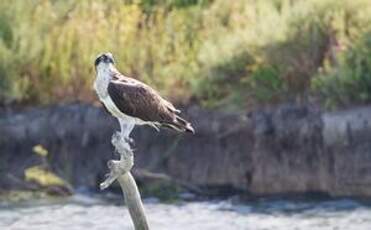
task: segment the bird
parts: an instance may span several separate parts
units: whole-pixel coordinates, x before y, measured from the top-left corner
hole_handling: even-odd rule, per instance
[[[163,127],[172,129],[179,132],[186,132],[195,133],[191,123],[180,116],[181,111],[176,109],[174,105],[165,99],[155,90],[148,85],[136,79],[124,75],[119,72],[115,66],[115,60],[112,54],[108,52],[98,55],[95,60],[96,80],[95,78],[94,87],[99,99],[107,110],[120,121],[121,135],[129,140],[129,136],[133,128],[137,125],[147,125],[159,131]]]

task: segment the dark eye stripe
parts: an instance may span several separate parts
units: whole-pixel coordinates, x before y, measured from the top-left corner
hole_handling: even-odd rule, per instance
[[[95,62],[95,66],[97,66],[102,60],[101,61],[102,57],[101,55],[100,57],[96,58]]]

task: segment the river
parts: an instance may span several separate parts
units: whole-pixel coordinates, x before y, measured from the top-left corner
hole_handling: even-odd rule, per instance
[[[170,204],[162,203],[153,198],[145,200],[145,206],[151,228],[155,230],[248,230],[357,230],[371,230],[371,206],[366,203],[349,199],[327,200],[316,201],[310,200],[259,199],[249,202],[236,202],[232,199],[226,200],[179,202]],[[0,204],[0,230],[7,230],[89,230],[116,230],[133,229],[126,207],[122,206],[122,201],[102,199],[98,197],[82,195],[74,195],[73,197],[61,199],[29,201],[15,204],[5,203]]]

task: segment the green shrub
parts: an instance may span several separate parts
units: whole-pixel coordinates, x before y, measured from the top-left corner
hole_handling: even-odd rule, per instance
[[[47,103],[77,100],[91,101],[96,99],[91,86],[95,76],[93,62],[98,53],[109,51],[114,52],[120,71],[152,85],[172,101],[186,102],[193,98],[205,105],[213,106],[228,105],[246,106],[251,104],[270,103],[300,99],[307,100],[309,96],[319,98],[327,104],[362,102],[370,101],[365,83],[355,92],[345,87],[368,81],[369,68],[350,60],[355,57],[361,63],[367,62],[370,47],[366,41],[371,28],[371,2],[367,0],[342,1],[336,0],[303,0],[299,1],[279,0],[237,0],[233,1],[217,0],[163,0],[159,1],[145,0],[138,1],[100,0],[73,1],[31,0],[0,1],[0,102]],[[337,52],[338,47],[345,47],[345,52]]]
[[[339,51],[331,64],[329,59],[320,72],[313,80],[313,88],[315,92],[321,96],[322,100],[326,106],[332,108],[338,105],[348,105],[351,103],[365,103],[371,101],[371,33],[365,34],[362,39],[344,50]]]
[[[197,46],[197,39],[193,38],[197,29],[199,17],[197,14],[198,8],[188,8],[167,12],[160,7],[149,15],[145,14],[137,3],[124,4],[120,1],[50,1],[44,0],[30,1],[17,0],[9,2],[0,2],[1,12],[6,12],[7,19],[6,23],[11,23],[11,33],[13,37],[9,46],[2,45],[0,51],[5,62],[0,66],[8,66],[0,69],[0,73],[4,72],[1,80],[3,88],[11,88],[5,94],[9,99],[21,101],[29,101],[33,103],[49,103],[57,101],[86,100],[90,101],[95,98],[92,92],[91,87],[95,75],[93,64],[95,56],[101,52],[112,51],[118,61],[120,70],[129,75],[138,77],[174,98],[182,98],[186,91],[186,80],[192,73],[192,64]],[[12,93],[18,86],[20,93],[16,94]],[[13,63],[9,69],[9,62]]]

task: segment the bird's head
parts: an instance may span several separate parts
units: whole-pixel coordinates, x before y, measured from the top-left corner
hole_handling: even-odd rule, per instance
[[[115,64],[115,62],[112,54],[108,52],[109,53],[105,53],[98,55],[96,59],[95,60],[95,68],[98,69],[98,67],[109,67]]]

